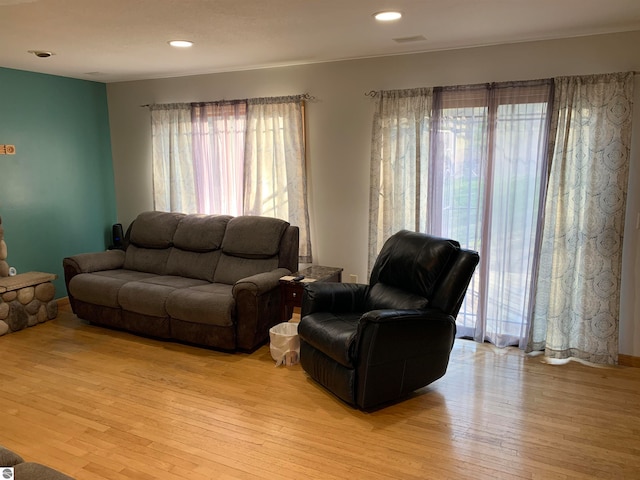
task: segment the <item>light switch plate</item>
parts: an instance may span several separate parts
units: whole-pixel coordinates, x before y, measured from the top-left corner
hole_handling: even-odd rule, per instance
[[[16,149],[14,145],[10,145],[0,144],[0,155],[13,155],[16,153]]]

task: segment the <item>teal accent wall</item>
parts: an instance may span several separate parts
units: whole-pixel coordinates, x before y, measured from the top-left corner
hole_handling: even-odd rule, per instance
[[[111,225],[116,222],[116,207],[106,88],[105,84],[3,68],[0,68],[0,144],[10,144],[16,147],[16,155],[0,155],[0,210],[8,251],[7,262],[21,273],[29,271],[40,271],[58,274],[58,278],[55,282],[56,298],[66,297],[67,293],[64,284],[62,264],[63,257],[79,253],[104,250],[109,244]]]

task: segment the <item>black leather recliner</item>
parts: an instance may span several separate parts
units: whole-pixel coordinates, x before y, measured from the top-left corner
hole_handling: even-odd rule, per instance
[[[384,245],[372,270],[369,285],[342,283],[314,282],[305,284],[299,329],[301,366],[312,378],[348,404],[368,411],[399,399],[443,376],[446,371],[456,332],[455,319],[479,259],[477,252],[462,249],[456,241],[403,230],[390,237]]]

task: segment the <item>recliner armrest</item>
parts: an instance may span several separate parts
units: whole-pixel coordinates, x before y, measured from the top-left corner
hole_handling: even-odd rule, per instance
[[[373,310],[365,313],[361,318],[360,322],[365,323],[369,322],[374,323],[384,323],[398,321],[403,321],[423,319],[425,321],[453,321],[455,324],[455,319],[451,315],[444,313],[439,310],[426,308],[428,309],[387,309]]]
[[[367,312],[360,318],[356,340],[356,355],[362,355],[364,350],[368,351],[364,357],[375,363],[392,358],[402,358],[420,354],[424,350],[433,350],[443,348],[451,350],[455,339],[456,327],[454,317],[435,309],[410,310],[384,309]]]
[[[301,313],[301,317],[314,312],[323,311],[330,311],[336,313],[362,312],[365,308],[365,301],[370,286],[362,284],[331,282],[312,282],[304,284],[304,289]]]
[[[357,385],[355,389],[354,403],[363,409],[369,409],[399,398],[441,377],[446,371],[451,350],[454,344],[456,327],[452,316],[435,309],[423,310],[379,310],[369,312],[361,317],[358,326],[358,332],[353,355],[357,360]]]

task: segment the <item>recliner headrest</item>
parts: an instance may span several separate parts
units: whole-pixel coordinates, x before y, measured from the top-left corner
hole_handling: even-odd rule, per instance
[[[431,299],[440,278],[445,272],[447,268],[457,256],[460,246],[458,242],[426,234],[402,230],[392,236],[385,242],[373,268],[370,279],[370,285],[372,286],[379,282],[400,288],[418,295]]]

